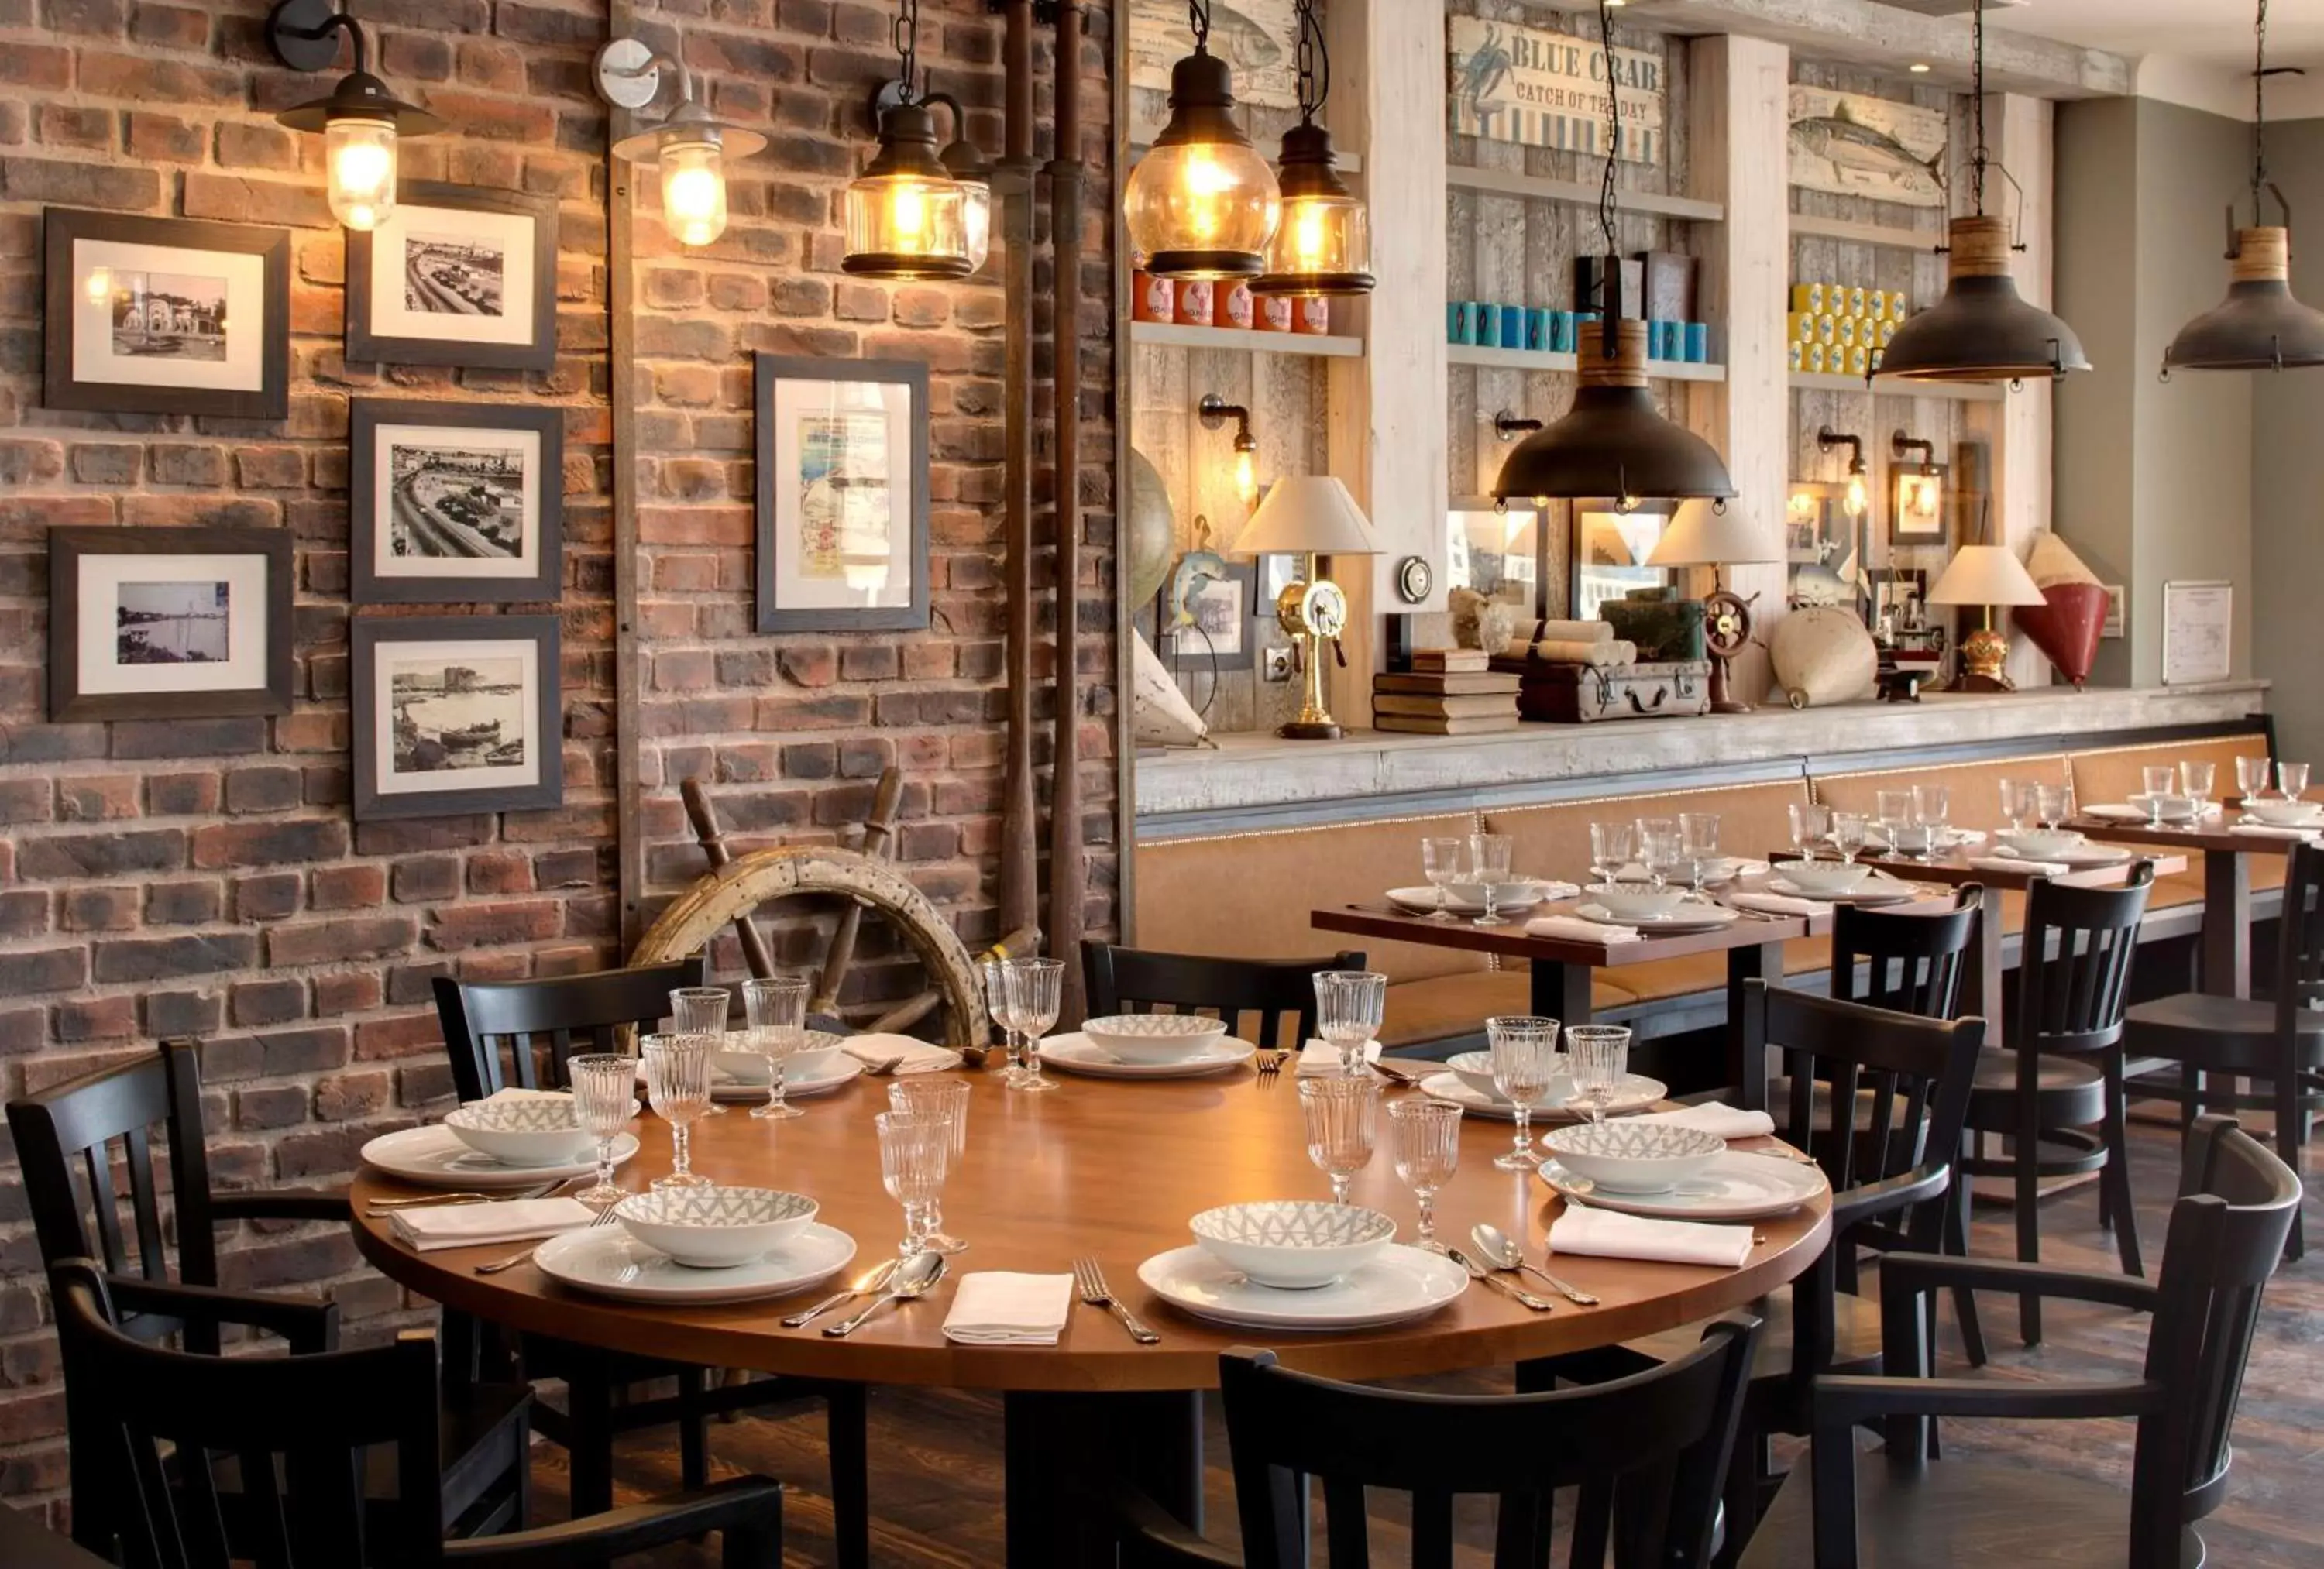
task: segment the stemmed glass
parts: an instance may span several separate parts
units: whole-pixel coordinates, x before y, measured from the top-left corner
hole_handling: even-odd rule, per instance
[[[1655,888],[1667,886],[1669,876],[1683,863],[1683,837],[1674,827],[1667,830],[1646,829],[1642,820],[1640,834],[1640,858]]]
[[[2280,794],[2287,800],[2298,800],[2303,797],[2308,787],[2310,765],[2304,763],[2291,763],[2280,762],[2275,766]]]
[[[993,1026],[1001,1031],[1007,1066],[1003,1075],[1003,1085],[1013,1087],[1023,1075],[1022,1055],[1007,991],[1007,959],[996,957],[979,960],[979,968],[988,1014]]]
[[[1692,890],[1700,895],[1707,871],[1720,857],[1720,817],[1715,813],[1683,813],[1679,818],[1682,856],[1687,867]]]
[[[1540,1156],[1531,1148],[1530,1116],[1536,1103],[1546,1094],[1557,1072],[1559,1020],[1526,1016],[1504,1016],[1487,1019],[1492,1076],[1496,1089],[1513,1105],[1516,1130],[1512,1151],[1494,1160],[1495,1168],[1507,1170],[1531,1170],[1540,1164]]]
[[[603,1208],[628,1196],[613,1180],[615,1144],[633,1114],[637,1068],[635,1060],[622,1054],[588,1054],[571,1057],[567,1063],[576,1121],[595,1141],[596,1180],[594,1186],[574,1196],[584,1204]]]
[[[806,1034],[805,1023],[810,984],[803,975],[747,980],[742,986],[751,1051],[767,1061],[770,1074],[769,1099],[748,1114],[755,1120],[783,1120],[803,1116],[803,1111],[787,1103],[787,1063],[804,1047]]]
[[[1061,1009],[1064,961],[1053,959],[1011,959],[1004,961],[1005,986],[1009,1000],[1008,1022],[1025,1041],[1022,1074],[1007,1087],[1019,1092],[1037,1093],[1056,1090],[1056,1082],[1043,1078],[1038,1047],[1041,1039],[1055,1023]]]
[[[1903,856],[1909,856],[1908,840],[1914,813],[1914,794],[1910,788],[1877,791],[1876,819],[1892,853]]]
[[[2035,790],[2035,814],[2038,821],[2044,830],[2053,830],[2070,816],[2071,809],[2071,793],[2069,787],[2061,785],[2036,785]]]
[[[1607,821],[1591,823],[1592,873],[1600,883],[1609,885],[1618,881],[1621,871],[1631,863],[1635,855],[1636,829],[1634,823]]]
[[[2169,765],[2145,766],[2142,770],[2142,778],[2149,812],[2150,826],[2158,830],[2163,826],[2163,800],[2174,792],[2178,780],[2177,769]]]
[[[2034,782],[2006,776],[1999,781],[2000,803],[2003,815],[2012,831],[2023,831],[2025,819],[2032,813]]]
[[[1925,840],[1923,850],[1923,858],[1934,859],[1942,849],[1949,822],[1949,786],[1918,784],[1913,790],[1913,815],[1914,823],[1923,833]]]
[[[1365,1076],[1370,1048],[1383,1023],[1387,975],[1370,971],[1324,971],[1315,974],[1313,983],[1317,1001],[1317,1028],[1320,1037],[1338,1051],[1343,1075]]]
[[[953,1143],[953,1131],[943,1120],[891,1111],[875,1115],[883,1185],[889,1195],[903,1207],[906,1234],[898,1250],[904,1258],[929,1251],[930,1212],[938,1205],[948,1170]]]
[[[1817,859],[1820,848],[1829,840],[1832,827],[1832,814],[1827,806],[1818,803],[1794,803],[1787,807],[1788,823],[1793,846],[1802,860],[1812,861]]]
[[[1869,822],[1864,813],[1835,811],[1831,815],[1831,840],[1841,859],[1851,864],[1868,841]]]
[[[964,1155],[970,1087],[965,1081],[949,1078],[923,1077],[892,1082],[888,1088],[891,1111],[917,1119],[927,1119],[942,1124],[949,1135],[948,1161],[957,1163]],[[927,1199],[920,1243],[922,1250],[947,1254],[962,1252],[970,1245],[965,1241],[944,1233],[939,1194]]]
[[[1514,840],[1506,835],[1475,834],[1469,837],[1472,873],[1480,886],[1484,913],[1471,921],[1474,925],[1489,927],[1509,924],[1498,913],[1498,896],[1500,885],[1508,884]]]
[[[1334,1204],[1346,1205],[1354,1176],[1369,1164],[1374,1152],[1376,1122],[1381,1096],[1378,1080],[1369,1076],[1359,1078],[1323,1078],[1300,1080],[1299,1089],[1309,1160],[1329,1178]]]
[[[1413,1190],[1418,1206],[1418,1229],[1414,1246],[1440,1254],[1448,1251],[1435,1239],[1434,1203],[1437,1191],[1457,1170],[1462,1107],[1452,1103],[1415,1096],[1398,1100],[1388,1106],[1392,1158],[1398,1179]]]
[[[2215,764],[2206,761],[2182,760],[2179,766],[2179,778],[2181,793],[2192,800],[2196,808],[2195,820],[2199,826],[2208,810],[2209,799],[2214,788],[2216,777]]]
[[[710,1107],[710,1071],[716,1037],[707,1034],[675,1033],[646,1036],[641,1043],[641,1059],[647,1079],[649,1102],[653,1111],[672,1127],[673,1168],[670,1173],[651,1181],[654,1189],[708,1186],[713,1179],[693,1172],[690,1166],[690,1127]]]
[[[2272,776],[2273,763],[2267,757],[2239,754],[2235,760],[2239,796],[2246,801],[2264,797],[2268,794]]]
[[[1426,919],[1449,924],[1456,919],[1447,907],[1447,885],[1459,881],[1462,870],[1464,840],[1455,837],[1426,837],[1421,840],[1424,876],[1436,892],[1436,907]]]
[[[673,1033],[687,1035],[720,1035],[727,1031],[732,998],[726,988],[715,986],[678,987],[669,993]],[[725,1115],[725,1109],[713,1102],[705,1109],[704,1115]]]
[[[1578,1092],[1568,1104],[1586,1107],[1593,1123],[1602,1122],[1605,1109],[1626,1076],[1628,1052],[1633,1033],[1629,1027],[1590,1024],[1574,1026],[1566,1032],[1568,1058]]]

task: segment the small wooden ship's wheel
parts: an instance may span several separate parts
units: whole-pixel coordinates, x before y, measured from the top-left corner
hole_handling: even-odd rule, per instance
[[[1712,711],[1734,713],[1749,711],[1749,705],[1732,700],[1727,679],[1731,660],[1749,643],[1752,625],[1748,601],[1721,587],[1703,599],[1705,646],[1712,662]]]

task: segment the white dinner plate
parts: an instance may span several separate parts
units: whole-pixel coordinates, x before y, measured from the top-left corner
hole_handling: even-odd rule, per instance
[[[774,1250],[743,1264],[722,1268],[691,1268],[632,1236],[618,1225],[586,1226],[552,1237],[537,1249],[532,1260],[543,1274],[577,1290],[614,1298],[670,1305],[738,1302],[779,1297],[815,1287],[844,1269],[856,1252],[856,1242],[847,1234],[820,1223],[809,1225]]]
[[[1481,1094],[1449,1070],[1423,1079],[1417,1087],[1429,1097],[1458,1104],[1469,1115],[1514,1122],[1515,1111],[1511,1104],[1499,1096]],[[1607,1108],[1608,1115],[1622,1115],[1650,1110],[1667,1096],[1667,1087],[1660,1081],[1639,1074],[1627,1074]],[[1583,1114],[1557,1105],[1535,1106],[1532,1117],[1536,1121],[1572,1121]]]
[[[1118,1078],[1176,1078],[1209,1076],[1238,1068],[1251,1059],[1256,1049],[1250,1043],[1231,1036],[1217,1036],[1177,1060],[1157,1063],[1133,1063],[1095,1046],[1079,1031],[1044,1038],[1036,1051],[1044,1065],[1090,1077]]]
[[[808,1076],[793,1071],[788,1078],[787,1098],[818,1096],[838,1089],[863,1073],[865,1065],[844,1051],[822,1070]],[[770,1087],[768,1082],[746,1080],[713,1070],[711,1094],[714,1102],[727,1105],[758,1106],[766,1102]],[[637,1072],[641,1091],[645,1082],[642,1064]]]
[[[1775,876],[1765,885],[1766,891],[1826,904],[1849,904],[1863,905],[1877,905],[1906,902],[1926,896],[1926,891],[1915,885],[1890,881],[1877,877],[1869,878],[1849,893],[1809,890],[1784,877]]]
[[[420,1185],[485,1190],[519,1188],[593,1174],[596,1169],[594,1152],[586,1159],[561,1165],[519,1167],[503,1164],[468,1147],[451,1129],[433,1124],[383,1134],[368,1142],[360,1152],[360,1160],[383,1172]],[[640,1148],[636,1135],[625,1132],[613,1142],[613,1157],[616,1166],[632,1159]]]
[[[1286,1289],[1255,1284],[1198,1245],[1188,1245],[1148,1258],[1137,1270],[1139,1280],[1171,1306],[1195,1317],[1235,1327],[1267,1330],[1322,1331],[1379,1327],[1428,1317],[1461,1296],[1471,1281],[1466,1271],[1449,1259],[1409,1245],[1391,1244],[1370,1262],[1333,1284],[1314,1289]]]
[[[1754,1154],[1731,1149],[1715,1158],[1694,1177],[1657,1193],[1615,1193],[1597,1188],[1590,1182],[1568,1172],[1552,1158],[1538,1170],[1542,1179],[1556,1192],[1596,1207],[1641,1216],[1704,1221],[1738,1221],[1772,1217],[1790,1213],[1830,1188],[1821,1169],[1780,1156]]]
[[[1390,888],[1385,895],[1388,902],[1408,913],[1428,914],[1437,910],[1437,890],[1429,886]],[[1529,908],[1549,896],[1554,885],[1539,879],[1514,879],[1510,886],[1522,886],[1523,894],[1508,902],[1496,902],[1498,911],[1511,912]],[[1474,915],[1483,913],[1482,901],[1463,898],[1447,892],[1443,907],[1449,913]]]
[[[2151,822],[2151,813],[2144,808],[2126,803],[2099,803],[2078,809],[2078,815],[2096,820],[2119,821],[2144,825]],[[2208,818],[2220,817],[2225,811],[2221,803],[2207,802],[2202,816]],[[2165,826],[2183,826],[2178,823]]]
[[[1998,847],[1992,852],[1997,858],[2041,862],[2044,861],[2071,867],[2101,867],[2119,865],[2134,859],[2136,852],[2121,847],[2086,843],[2052,853],[2035,856],[2006,846]]]
[[[1938,831],[1937,847],[1941,849],[1963,848],[1984,843],[1988,836],[1985,830],[1949,826]],[[1886,835],[1875,830],[1868,834],[1864,849],[1886,852],[1893,847]],[[1826,835],[1826,842],[1832,842],[1831,836]]]
[[[1601,923],[1630,926],[1644,933],[1648,931],[1675,934],[1714,931],[1731,924],[1743,918],[1738,912],[1727,906],[1689,902],[1663,915],[1627,919],[1618,918],[1602,905],[1587,902],[1577,906],[1574,913],[1582,919]]]

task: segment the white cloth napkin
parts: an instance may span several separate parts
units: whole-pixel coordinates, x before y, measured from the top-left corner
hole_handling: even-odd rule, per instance
[[[1672,1111],[1651,1113],[1622,1120],[1692,1128],[1711,1133],[1727,1140],[1773,1135],[1775,1124],[1769,1113],[1733,1107],[1716,1102],[1705,1102]]]
[[[1787,916],[1813,917],[1825,912],[1829,906],[1803,897],[1758,891],[1744,891],[1732,894],[1728,901],[1737,908]]]
[[[895,1071],[899,1076],[949,1070],[961,1065],[961,1056],[952,1050],[896,1033],[867,1033],[846,1038],[842,1049],[868,1066],[900,1056],[904,1060]]]
[[[2068,863],[2041,860],[2017,856],[1968,857],[1967,863],[1971,868],[2006,873],[2020,873],[2048,877],[2066,876],[2073,869]]]
[[[2299,827],[2274,825],[2254,822],[2238,822],[2230,827],[2230,832],[2265,838],[2304,840],[2312,839],[2324,830],[2315,827]]]
[[[958,1344],[984,1345],[1056,1345],[1067,1320],[1072,1305],[1073,1276],[984,1271],[963,1276],[942,1328],[946,1338]]]
[[[1326,1041],[1312,1039],[1305,1042],[1296,1070],[1296,1077],[1337,1077],[1342,1072],[1343,1060],[1339,1048]],[[1381,1052],[1381,1043],[1376,1040],[1368,1044],[1365,1053],[1366,1062],[1378,1062]]]
[[[1719,1225],[1631,1216],[1568,1203],[1547,1234],[1551,1252],[1730,1268],[1745,1264],[1754,1244],[1749,1226]]]
[[[590,1225],[595,1217],[592,1210],[570,1197],[417,1207],[395,1212],[390,1224],[398,1239],[422,1252],[550,1236]]]
[[[1592,922],[1577,916],[1564,915],[1549,915],[1532,919],[1526,923],[1526,931],[1530,935],[1555,940],[1606,944],[1630,942],[1641,940],[1640,932],[1634,927]]]

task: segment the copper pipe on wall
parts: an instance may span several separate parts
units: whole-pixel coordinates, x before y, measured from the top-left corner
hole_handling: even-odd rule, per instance
[[[1004,581],[1006,610],[1004,665],[1008,702],[999,889],[999,925],[1005,931],[1016,931],[1038,922],[1038,820],[1032,762],[1032,473],[1033,100],[1032,60],[1033,0],[1008,0],[1003,43],[1004,157],[997,171],[1004,261]]]
[[[1056,409],[1056,628],[1055,710],[1050,833],[1049,953],[1065,961],[1061,1020],[1070,1026],[1079,1023],[1084,1005],[1079,960],[1087,881],[1079,769],[1081,702],[1077,665],[1082,514],[1079,499],[1081,251],[1083,201],[1081,101],[1082,0],[1057,0],[1054,66],[1055,142],[1048,168],[1053,274],[1052,330]]]

